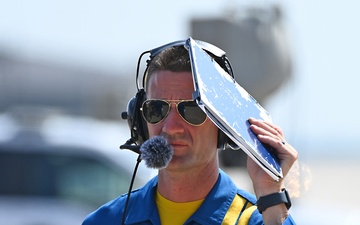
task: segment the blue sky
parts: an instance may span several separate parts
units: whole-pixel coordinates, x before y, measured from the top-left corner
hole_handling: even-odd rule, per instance
[[[317,144],[325,142],[332,145],[359,147],[355,140],[360,137],[358,114],[360,107],[358,103],[360,74],[358,54],[360,50],[360,32],[357,24],[360,19],[360,14],[356,11],[359,7],[360,3],[354,0],[334,1],[317,0],[287,1],[283,0],[273,1],[237,1],[223,0],[207,1],[203,0],[195,1],[184,0],[175,5],[164,0],[146,1],[118,1],[114,0],[100,1],[70,0],[54,1],[36,0],[30,1],[22,0],[0,1],[0,50],[13,51],[19,56],[26,58],[35,58],[73,65],[89,66],[95,69],[117,71],[134,71],[139,53],[150,48],[172,41],[185,38],[189,35],[188,23],[192,17],[214,17],[222,15],[231,8],[245,7],[251,4],[261,4],[278,3],[284,11],[289,38],[292,49],[294,63],[294,77],[264,105],[272,115],[274,122],[282,126],[289,140],[297,146],[303,146],[309,149],[315,148]],[[347,138],[345,142],[337,141],[338,137]]]

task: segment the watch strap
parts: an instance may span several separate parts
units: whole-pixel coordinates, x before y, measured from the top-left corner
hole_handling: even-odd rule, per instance
[[[257,204],[258,211],[261,213],[266,209],[269,207],[283,203],[286,205],[287,209],[290,209],[291,205],[291,202],[290,197],[286,189],[284,187],[281,191],[281,192],[271,194],[264,196],[262,196],[258,199]]]

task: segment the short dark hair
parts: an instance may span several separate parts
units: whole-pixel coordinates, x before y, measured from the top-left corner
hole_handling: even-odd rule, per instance
[[[151,76],[154,72],[162,70],[166,70],[174,72],[191,72],[191,65],[188,50],[183,46],[175,46],[166,49],[162,51],[151,59],[148,63],[147,73],[145,79],[145,90],[149,89],[148,88],[148,82]]]

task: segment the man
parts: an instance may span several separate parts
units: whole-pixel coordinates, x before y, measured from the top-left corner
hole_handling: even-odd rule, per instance
[[[159,170],[157,176],[140,189],[132,192],[126,214],[124,215],[127,193],[106,204],[88,216],[84,221],[83,225],[98,224],[120,224],[123,219],[125,224],[270,224],[295,224],[288,212],[289,202],[278,201],[278,195],[283,194],[283,178],[276,182],[252,160],[248,159],[247,166],[248,172],[253,184],[254,192],[256,196],[238,189],[227,175],[219,169],[218,148],[219,130],[205,114],[200,116],[200,108],[193,110],[199,110],[197,119],[186,117],[190,112],[184,110],[185,106],[193,105],[192,96],[194,88],[188,51],[181,45],[169,46],[152,56],[148,64],[144,87],[146,95],[146,99],[142,105],[141,111],[146,122],[149,137],[160,136],[165,137],[173,149],[173,156],[167,167]],[[269,123],[249,118],[251,129],[257,136],[260,141],[273,147],[278,155],[284,176],[285,176],[298,157],[296,150],[290,145],[284,142],[284,136],[280,128]],[[261,207],[255,203],[261,197]]]

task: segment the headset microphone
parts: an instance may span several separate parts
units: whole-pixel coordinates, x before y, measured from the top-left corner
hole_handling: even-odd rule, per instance
[[[121,225],[125,224],[125,221],[127,213],[128,206],[130,198],[130,195],[134,181],[138,167],[141,161],[144,160],[148,168],[160,169],[165,168],[171,160],[173,155],[173,149],[166,139],[161,136],[154,136],[143,143],[140,147],[137,145],[133,145],[134,143],[130,138],[125,144],[120,146],[121,149],[128,149],[140,154],[139,155],[130,184],[128,193],[125,205]]]
[[[141,159],[145,161],[146,165],[148,168],[159,169],[166,168],[170,161],[171,161],[173,154],[173,149],[166,139],[164,137],[160,136],[154,136],[148,140],[143,143],[140,148],[141,155]]]

